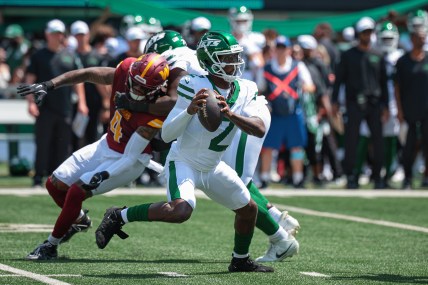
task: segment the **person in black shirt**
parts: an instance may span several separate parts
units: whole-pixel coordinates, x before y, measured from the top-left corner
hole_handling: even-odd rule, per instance
[[[33,186],[41,186],[43,177],[52,172],[71,154],[71,125],[73,109],[71,95],[72,91],[72,87],[65,87],[52,91],[47,95],[42,104],[37,105],[32,96],[26,96],[29,103],[29,113],[36,118],[35,127],[35,140],[36,146],[35,169],[35,175],[33,178]],[[47,42],[47,46],[35,52],[31,57],[25,80],[26,84],[31,84],[47,81],[61,74],[81,67],[76,60],[75,54],[62,47],[63,45],[65,28],[64,23],[59,20],[55,19],[48,22],[45,34]],[[77,111],[87,115],[88,111],[85,101],[83,84],[74,86],[79,99]]]
[[[372,178],[375,183],[374,188],[379,189],[384,188],[384,181],[381,179],[380,174],[383,162],[383,148],[382,123],[387,120],[389,115],[388,108],[388,97],[387,86],[386,65],[382,55],[371,49],[371,37],[376,23],[370,18],[364,17],[356,23],[356,31],[358,39],[358,45],[350,49],[342,54],[340,62],[336,71],[336,79],[333,90],[332,98],[333,106],[332,110],[333,114],[337,114],[339,109],[338,100],[339,89],[342,84],[345,84],[347,119],[345,126],[345,150],[344,169],[348,180],[347,189],[355,189],[359,187],[357,174],[355,172],[355,166],[360,126],[363,117],[367,121],[372,137],[374,157],[373,159]]]
[[[425,157],[425,174],[421,187],[428,187],[428,86],[428,58],[423,48],[427,34],[428,29],[425,27],[411,32],[411,39],[413,46],[412,50],[404,55],[397,61],[395,78],[395,92],[398,110],[398,118],[401,123],[405,122],[409,125],[405,144],[402,156],[402,161],[405,174],[405,178],[403,182],[403,189],[408,189],[412,187],[412,169],[416,153],[417,136],[420,135],[422,140],[421,146]]]

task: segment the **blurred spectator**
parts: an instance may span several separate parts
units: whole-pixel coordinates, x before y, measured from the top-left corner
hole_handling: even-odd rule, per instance
[[[88,114],[89,120],[82,138],[74,137],[73,149],[76,150],[88,144],[90,144],[98,140],[100,136],[99,129],[101,111],[109,113],[110,101],[110,97],[104,86],[90,83],[84,83],[86,103],[90,112]],[[76,53],[81,62],[81,63],[84,68],[91,67],[102,66],[103,56],[95,49],[93,49],[89,42],[90,40],[89,27],[84,21],[75,21],[71,26],[70,31],[77,41]]]
[[[301,91],[306,92],[314,92],[314,87],[309,72],[304,63],[294,60],[291,56],[291,43],[287,37],[279,36],[276,41],[276,57],[264,67],[265,88],[260,88],[260,90],[265,89],[265,93],[271,110],[272,117],[271,126],[266,137],[263,150],[261,154],[261,176],[262,188],[266,188],[270,180],[270,172],[272,160],[272,154],[273,150],[279,150],[283,143],[290,152],[290,155],[293,183],[295,187],[303,187],[303,161],[305,156],[304,149],[307,141],[307,137],[303,112],[300,102]]]
[[[16,68],[24,65],[27,53],[31,45],[29,41],[24,38],[24,34],[23,30],[21,26],[17,24],[12,24],[7,26],[4,35],[7,40],[7,44],[5,49],[6,53],[6,62],[10,69],[10,73],[13,74]]]
[[[197,17],[188,22],[188,26],[185,30],[183,34],[187,43],[188,47],[194,50],[196,50],[197,45],[201,37],[207,32],[211,29],[211,23],[207,18],[203,17]]]
[[[109,66],[112,67],[116,67],[120,62],[129,57],[133,57],[137,58],[143,54],[141,49],[140,46],[141,40],[145,38],[145,35],[143,31],[138,27],[130,27],[126,33],[126,38],[128,46],[128,50],[124,53],[120,54],[110,62]]]
[[[100,24],[96,27],[94,31],[92,31],[93,37],[91,42],[91,46],[97,51],[97,53],[103,56],[103,60],[100,66],[107,66],[114,57],[116,50],[118,49],[119,43],[115,35],[114,29],[109,25]]]
[[[338,63],[340,55],[338,50],[333,42],[333,31],[331,25],[328,23],[324,22],[317,25],[314,30],[313,35],[320,45],[324,47],[327,51],[329,56],[329,61],[330,67],[333,72],[335,72],[336,64]]]
[[[342,54],[340,62],[336,71],[336,79],[332,96],[333,108],[334,115],[339,112],[338,98],[340,86],[344,84],[345,88],[347,119],[345,126],[345,156],[344,165],[347,178],[347,189],[355,189],[359,187],[357,173],[355,173],[355,166],[357,151],[357,146],[361,121],[365,118],[368,124],[370,130],[373,143],[373,152],[374,154],[372,172],[372,177],[375,183],[375,188],[379,189],[385,186],[380,174],[383,161],[383,152],[382,121],[385,122],[388,117],[388,100],[386,67],[385,62],[381,54],[371,49],[371,39],[375,26],[375,22],[370,17],[363,17],[356,23],[355,32],[357,33],[358,45],[348,50]]]
[[[412,169],[417,151],[417,142],[419,136],[422,142],[420,145],[423,151],[425,159],[425,173],[421,187],[428,187],[428,89],[428,58],[423,47],[427,37],[428,25],[424,19],[415,19],[409,18],[409,23],[412,46],[412,50],[400,58],[396,64],[395,87],[395,91],[397,103],[399,121],[408,123],[408,130],[402,156],[403,167],[405,172],[405,178],[402,185],[403,189],[408,189],[412,188],[412,180],[413,176]],[[421,21],[422,25],[413,25]],[[417,14],[413,17],[420,17]]]
[[[354,28],[350,26],[351,27],[347,27],[341,32],[341,36],[337,44],[337,46],[340,52],[342,53],[350,48],[355,45],[355,33]]]
[[[9,65],[6,62],[6,53],[4,49],[0,47],[0,99],[7,97],[7,89],[11,76]]]
[[[35,175],[33,178],[33,186],[41,186],[43,177],[57,168],[61,162],[65,160],[69,155],[71,151],[71,141],[72,101],[71,99],[72,87],[65,87],[55,90],[53,90],[47,95],[42,105],[38,106],[34,101],[33,96],[26,96],[29,103],[29,113],[36,118],[35,127],[36,159],[35,157]],[[65,26],[63,22],[57,19],[48,22],[45,31],[45,35],[47,42],[47,46],[35,52],[30,59],[30,64],[27,71],[25,82],[29,84],[46,81],[65,72],[73,70],[81,67],[75,54],[64,48],[63,44],[64,40]],[[78,105],[78,111],[84,114],[88,113],[87,107],[85,103],[84,88],[82,83],[73,87],[79,98]]]

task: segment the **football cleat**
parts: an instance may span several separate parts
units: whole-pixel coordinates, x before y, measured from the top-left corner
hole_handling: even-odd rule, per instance
[[[121,210],[127,208],[125,207],[121,208],[117,207],[112,207],[107,209],[105,213],[104,217],[101,223],[97,229],[95,233],[96,237],[96,243],[100,249],[104,249],[108,244],[114,234],[117,234],[121,239],[125,239],[129,237],[126,233],[121,230],[122,226],[125,224],[121,217]]]
[[[300,225],[298,221],[290,215],[289,216],[288,211],[283,211],[278,222],[279,225],[286,231],[294,237],[297,235],[299,228],[300,230]]]
[[[289,239],[285,239],[277,242],[273,244],[271,243],[269,247],[264,256],[258,257],[255,261],[262,262],[278,262],[283,260],[286,258],[291,257],[297,254],[298,254],[299,248],[299,243],[294,237],[290,236]]]
[[[84,209],[84,214],[80,219],[76,220],[74,224],[70,227],[68,231],[63,237],[60,242],[61,244],[67,242],[71,239],[74,234],[81,232],[86,232],[92,226],[92,222],[90,218],[87,214],[89,210]]]
[[[47,260],[56,259],[58,255],[57,252],[57,246],[52,244],[46,240],[44,243],[40,244],[36,249],[26,256],[27,261],[28,260]]]
[[[233,257],[230,264],[228,268],[229,272],[266,272],[264,273],[270,272],[274,272],[274,268],[266,266],[259,264],[248,257],[244,258],[237,258]]]

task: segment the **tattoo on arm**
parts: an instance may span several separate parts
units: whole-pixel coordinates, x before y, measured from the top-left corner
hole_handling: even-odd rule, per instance
[[[158,133],[159,129],[152,128],[147,126],[140,126],[136,131],[139,135],[146,139],[150,141],[154,136]]]
[[[67,85],[72,85],[84,82],[88,82],[98,84],[108,85],[113,83],[114,74],[116,69],[109,67],[92,67],[70,71],[52,79],[52,81],[55,87],[56,88]]]

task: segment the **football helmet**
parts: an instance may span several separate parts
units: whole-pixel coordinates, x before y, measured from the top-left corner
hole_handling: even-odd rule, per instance
[[[417,11],[410,13],[407,18],[407,27],[410,33],[419,32],[427,32],[428,30],[428,14],[426,11],[422,10],[417,10]]]
[[[144,49],[144,53],[157,52],[155,53],[161,54],[168,50],[172,50],[179,47],[187,46],[187,44],[180,33],[175,31],[170,30],[166,30],[153,35],[148,39]]]
[[[377,44],[381,50],[383,52],[388,53],[393,51],[397,49],[398,45],[399,37],[398,29],[397,28],[392,22],[388,21],[381,23],[376,26],[376,32]]]
[[[145,101],[147,102],[155,100],[159,90],[165,83],[169,75],[169,67],[167,62],[161,55],[154,53],[149,53],[141,56],[136,61],[132,63],[129,69],[127,81],[127,89],[130,99],[137,101]]]
[[[234,7],[229,9],[229,22],[231,26],[232,30],[232,32],[241,33],[246,33],[251,31],[252,30],[253,18],[254,18],[252,13],[249,9],[244,6],[242,6],[238,8]]]
[[[196,51],[198,60],[202,68],[204,69],[213,75],[221,78],[228,82],[233,82],[235,79],[240,77],[245,63],[241,56],[243,49],[238,43],[236,39],[232,34],[225,32],[219,32],[213,31],[211,32],[207,32],[201,39],[198,44]],[[234,66],[233,72],[226,72],[225,68],[229,66]]]
[[[144,18],[140,15],[132,15],[128,14],[130,15],[125,15],[122,19],[119,28],[119,32],[120,30],[121,35],[125,36],[129,28],[142,24],[144,22]]]

